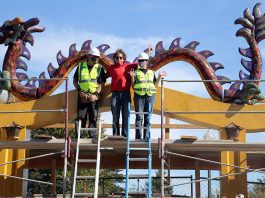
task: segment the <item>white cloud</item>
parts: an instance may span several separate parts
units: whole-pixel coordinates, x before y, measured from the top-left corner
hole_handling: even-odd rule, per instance
[[[165,38],[153,37],[149,37],[145,38],[141,37],[120,37],[116,35],[108,34],[101,34],[93,32],[79,31],[72,28],[60,30],[50,29],[46,32],[38,34],[34,34],[35,43],[33,47],[27,44],[27,46],[31,53],[31,60],[26,62],[29,68],[27,73],[29,77],[38,76],[41,72],[45,71],[47,77],[48,77],[47,66],[51,61],[54,67],[58,67],[56,59],[56,55],[59,50],[62,50],[62,54],[67,57],[69,52],[69,48],[71,44],[76,43],[77,45],[77,50],[80,50],[84,41],[88,40],[92,40],[92,47],[96,47],[102,44],[108,44],[111,48],[106,53],[106,54],[114,52],[117,48],[121,48],[126,51],[129,62],[133,61],[135,57],[137,57],[140,52],[147,48],[148,44],[152,44],[154,49],[156,44],[156,43],[162,40],[165,44],[165,48],[168,48],[168,46],[174,38],[170,37]],[[196,70],[191,66],[186,63],[180,62],[170,64],[162,69],[168,71],[168,75],[167,79],[174,80],[176,79],[181,80],[189,80],[200,79],[200,78]],[[208,96],[203,84],[197,83],[189,84],[191,83],[171,83],[166,85],[166,87],[192,94],[209,97]],[[6,49],[1,46],[0,51],[2,58]],[[57,93],[64,91],[64,87],[60,86],[56,92]],[[70,85],[71,83],[71,79],[73,74],[70,74]],[[74,89],[71,84],[70,89]]]

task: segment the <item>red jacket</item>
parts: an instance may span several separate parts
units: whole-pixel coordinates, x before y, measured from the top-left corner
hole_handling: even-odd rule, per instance
[[[135,71],[137,68],[138,63],[125,63],[125,64],[117,66],[118,65],[111,65],[108,69],[106,74],[107,76],[112,78],[111,83],[111,91],[119,91],[130,90],[131,82],[131,80],[129,72],[131,69],[132,67]]]

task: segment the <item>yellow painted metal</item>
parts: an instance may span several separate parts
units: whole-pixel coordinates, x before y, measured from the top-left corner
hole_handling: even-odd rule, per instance
[[[165,89],[165,99],[164,103],[165,107],[169,111],[225,111],[265,111],[265,104],[255,105],[237,105],[219,102],[209,99],[198,97],[188,94],[170,89]],[[190,123],[212,128],[221,128],[226,126],[233,122],[237,125],[243,128],[248,132],[257,132],[265,130],[265,118],[264,114],[189,114],[183,114],[181,115],[169,115],[170,118],[181,120]],[[41,113],[28,113],[4,114],[0,114],[0,127],[6,126],[13,121],[22,126],[27,126],[27,128],[39,128],[61,122],[64,122],[64,112],[53,112],[45,113]],[[36,110],[61,109],[65,107],[65,94],[59,94],[57,95],[45,97],[41,99],[25,102],[10,104],[0,104],[0,111],[25,110]],[[110,86],[105,86],[100,112],[105,112],[110,111],[110,101],[111,97]],[[76,115],[76,101],[77,95],[76,91],[69,91],[69,118],[74,119]],[[157,90],[157,97],[154,109],[154,113],[160,115],[160,87]]]
[[[223,196],[230,197],[234,197],[239,194],[244,194],[245,197],[248,197],[247,186],[247,174],[242,174],[238,175],[234,175],[226,177],[221,179],[221,195]],[[221,154],[221,162],[227,164],[234,165],[246,168],[247,166],[247,159],[246,152],[238,152],[226,151],[222,151]],[[246,172],[245,170],[226,166],[222,165],[221,168],[221,175],[232,174],[239,172]],[[240,131],[239,140],[241,142],[246,142],[246,130],[244,129]],[[221,139],[227,139],[226,132],[225,134],[224,128],[220,130],[221,135]]]
[[[0,191],[0,197],[8,197],[21,196],[22,194],[22,180],[15,179],[13,178],[0,176],[0,182],[1,186]],[[0,164],[16,160],[23,159],[26,157],[25,153],[26,153],[24,149],[1,149],[0,152]],[[14,163],[0,166],[0,174],[10,175],[12,176],[23,177],[23,170],[25,167],[25,161],[21,161],[21,162]],[[0,128],[0,141],[9,141],[11,140],[7,140],[6,130],[2,128]],[[19,140],[25,140],[26,138],[26,128],[24,128],[20,130],[19,136]]]
[[[168,111],[195,112],[204,111],[265,111],[265,104],[252,106],[246,105],[236,105],[215,101],[211,99],[202,98],[181,92],[169,89],[165,89],[165,93],[164,108]],[[264,114],[184,114],[174,115],[172,114],[167,117],[206,127],[219,129],[233,123],[245,129],[240,136],[240,141],[245,142],[245,132],[257,132],[265,130],[265,118]],[[25,126],[30,129],[43,127],[62,122],[64,122],[64,112],[42,112],[40,113],[30,113],[0,114],[0,128],[5,126],[14,121],[21,126]],[[65,93],[46,97],[41,99],[25,102],[10,104],[0,104],[0,111],[37,110],[46,110],[63,109],[65,106]],[[240,189],[240,193],[245,193],[246,187],[246,174],[237,177],[231,176],[224,180],[222,180],[222,192],[226,194],[227,192],[227,197],[232,197],[239,191],[235,189]],[[221,161],[224,163],[237,164],[246,167],[246,154],[243,152],[236,153],[227,151],[223,151],[221,154]],[[103,91],[103,98],[100,111],[103,112],[110,111],[110,102],[111,96],[110,87],[108,84]],[[69,91],[69,119],[74,119],[76,115],[76,103],[77,95],[76,91]],[[16,174],[21,175],[23,164],[17,164],[15,169],[11,164],[0,168],[0,172],[7,174],[15,173]],[[0,162],[10,161],[14,156],[13,150],[0,150]],[[159,114],[161,110],[160,101],[160,95],[161,89],[158,87],[156,103],[154,107],[154,113]],[[6,178],[0,178],[0,183],[9,188],[13,184],[11,180]],[[226,174],[235,172],[234,168],[221,166],[221,174]],[[19,159],[26,153],[22,151],[18,151],[15,158]],[[0,188],[0,196],[8,192],[6,192],[8,188]],[[222,138],[226,139],[225,133],[222,133]],[[1,135],[1,141],[5,141],[3,137]],[[19,188],[14,191],[19,193]],[[240,186],[237,188],[234,186]]]

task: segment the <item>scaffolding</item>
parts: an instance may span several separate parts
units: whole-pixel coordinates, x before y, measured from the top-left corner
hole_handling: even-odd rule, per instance
[[[215,179],[219,179],[231,176],[240,175],[249,172],[256,172],[264,174],[265,168],[255,169],[251,169],[229,164],[223,163],[218,162],[195,157],[181,154],[182,153],[176,153],[170,152],[165,150],[165,142],[164,144],[165,134],[164,119],[165,115],[198,114],[265,114],[265,111],[208,111],[175,111],[177,112],[169,111],[165,111],[164,106],[164,82],[184,82],[188,83],[201,82],[205,83],[210,82],[265,82],[265,80],[165,80],[163,77],[161,80],[161,117],[161,137],[158,141],[159,145],[159,157],[161,161],[161,197],[164,198],[165,196],[165,189],[170,188],[174,186],[179,186],[193,183],[197,183],[203,181],[209,181]],[[170,169],[170,161],[169,164],[166,160],[166,155],[173,155],[185,158],[194,159],[192,160],[202,161],[215,164],[236,168],[246,171],[246,172],[242,172],[230,174],[226,174],[218,177],[214,177],[205,179],[200,179],[185,183],[174,185],[170,185],[165,186],[165,165]],[[222,102],[224,102],[224,90],[222,93]]]
[[[55,78],[45,79],[45,82],[46,81],[50,81],[61,80],[65,81],[65,108],[61,109],[57,109],[39,110],[19,110],[13,111],[15,110],[9,111],[0,111],[0,114],[24,113],[33,113],[33,112],[37,113],[58,112],[64,112],[65,120],[65,135],[64,150],[61,152],[52,153],[24,159],[22,160],[17,160],[6,163],[0,164],[3,165],[9,164],[11,163],[15,163],[19,161],[23,161],[33,159],[50,156],[51,155],[62,154],[62,157],[64,157],[64,161],[63,182],[63,197],[65,197],[66,193],[66,188],[68,179],[67,176],[67,169],[68,159],[70,156],[70,144],[71,142],[70,137],[68,133],[68,107],[69,102],[68,93],[68,77],[64,78]],[[18,177],[8,175],[4,174],[0,174],[3,176],[28,181],[45,184],[50,185],[54,185],[53,183],[34,180]],[[21,78],[2,78],[0,81],[10,80],[13,81],[26,81],[30,82],[30,81],[34,79]],[[44,81],[44,79],[42,78],[34,78],[35,81],[36,80],[40,81]]]

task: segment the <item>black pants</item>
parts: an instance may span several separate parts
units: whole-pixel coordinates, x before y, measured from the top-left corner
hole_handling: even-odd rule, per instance
[[[98,108],[99,110],[98,101],[96,101],[85,103],[81,103],[79,99],[78,101],[77,106],[77,120],[81,120],[81,126],[82,128],[86,128],[87,117],[88,119],[89,117],[88,121],[89,120],[88,128],[96,128],[97,126]],[[89,131],[89,137],[96,137],[97,133],[98,132],[94,130],[90,130],[92,131]]]

